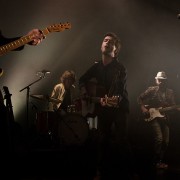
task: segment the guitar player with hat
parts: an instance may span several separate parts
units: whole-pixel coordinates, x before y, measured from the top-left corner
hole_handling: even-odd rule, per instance
[[[174,91],[167,86],[167,78],[168,80],[166,73],[163,71],[159,71],[161,72],[158,72],[155,78],[156,85],[148,87],[138,98],[138,103],[144,116],[145,121],[147,121],[152,129],[154,146],[152,161],[156,168],[161,169],[167,169],[169,165],[165,163],[165,154],[167,150],[169,143],[169,130],[170,132],[169,124],[171,116],[172,110],[180,110],[176,104]]]

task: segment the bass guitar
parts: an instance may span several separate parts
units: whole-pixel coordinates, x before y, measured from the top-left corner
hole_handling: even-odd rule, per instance
[[[164,112],[172,110],[179,108],[180,108],[180,105],[175,105],[167,107],[162,108],[164,107],[154,108],[149,108],[148,112],[149,110],[149,117],[144,119],[146,120],[144,121],[149,122],[153,120],[158,117],[164,117],[166,116],[162,113]]]

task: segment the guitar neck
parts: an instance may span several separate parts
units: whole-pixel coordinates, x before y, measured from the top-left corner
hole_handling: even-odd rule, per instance
[[[179,105],[173,105],[175,106],[166,107],[159,110],[161,112],[163,112],[175,109],[179,107]]]
[[[24,36],[18,39],[7,44],[0,47],[0,56],[1,56],[7,53],[8,52],[18,48],[32,41],[33,39],[33,35],[27,35],[25,36]],[[42,34],[45,36],[51,32],[58,32],[66,30],[64,29],[69,29],[71,28],[71,24],[69,23],[61,23],[59,24],[55,24],[45,28],[46,29],[42,30]]]
[[[102,98],[99,97],[90,97],[90,101],[94,103],[100,103],[100,99]]]
[[[27,44],[32,41],[32,35],[26,35],[28,36],[24,36],[14,41],[0,47],[0,56],[1,56],[7,53],[8,52],[18,48],[26,44]],[[41,32],[45,35],[49,34],[49,32],[48,28],[45,29]]]

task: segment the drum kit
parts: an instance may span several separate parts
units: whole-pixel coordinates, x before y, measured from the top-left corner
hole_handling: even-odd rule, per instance
[[[36,129],[38,134],[43,135],[53,136],[58,140],[60,144],[69,145],[80,145],[84,143],[87,139],[89,135],[89,124],[86,118],[79,113],[79,108],[80,107],[75,104],[68,106],[67,112],[65,115],[61,115],[61,113],[54,111],[40,111],[36,112],[36,118],[35,123]],[[29,96],[36,99],[37,99],[41,101],[52,102],[59,102],[59,100],[48,96],[49,95],[37,95],[33,94]]]

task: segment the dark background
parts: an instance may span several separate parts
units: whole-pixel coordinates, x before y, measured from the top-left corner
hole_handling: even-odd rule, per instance
[[[140,111],[136,101],[139,94],[149,86],[154,84],[154,78],[157,72],[164,70],[167,74],[170,87],[174,89],[176,96],[177,103],[180,103],[180,78],[180,19],[176,18],[180,10],[180,0],[105,0],[50,0],[52,1],[36,0],[27,1],[21,0],[16,0],[9,2],[6,0],[1,0],[0,13],[1,19],[0,24],[0,28],[4,36],[11,37],[25,35],[30,30],[34,28],[44,29],[50,25],[69,22],[73,26],[69,29],[61,32],[53,32],[47,35],[46,39],[40,44],[34,47],[26,45],[25,49],[20,52],[11,52],[1,57],[0,66],[4,71],[4,75],[0,79],[1,86],[8,86],[12,96],[12,101],[15,119],[24,129],[28,123],[26,110],[27,106],[27,89],[21,92],[19,91],[38,79],[37,72],[45,69],[51,71],[44,79],[30,86],[30,94],[50,94],[55,84],[58,83],[60,76],[64,70],[71,69],[75,71],[77,75],[77,80],[95,60],[99,60],[101,57],[100,48],[103,36],[107,32],[111,31],[116,33],[120,38],[122,42],[122,48],[118,59],[124,64],[128,71],[128,77],[127,86],[129,94],[130,106],[130,111],[129,122],[130,132],[136,135],[144,131],[144,126],[139,126]],[[47,110],[47,103],[30,97],[29,102],[29,117],[30,124],[34,122],[35,115],[34,104],[39,111]],[[175,142],[179,140],[179,115],[177,112],[172,122],[172,135]]]

